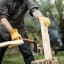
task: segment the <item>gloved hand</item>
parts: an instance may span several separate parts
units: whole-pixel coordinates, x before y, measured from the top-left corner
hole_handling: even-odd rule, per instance
[[[22,38],[22,37],[19,33],[17,29],[14,29],[10,31],[11,39],[13,40],[17,40]],[[9,45],[9,48],[19,45],[17,44],[13,45]]]
[[[19,34],[17,29],[14,29],[10,31],[11,39],[13,40],[17,40],[22,38],[20,34]]]
[[[49,18],[45,17],[39,17],[39,21],[42,21],[46,27],[49,27],[51,23]]]

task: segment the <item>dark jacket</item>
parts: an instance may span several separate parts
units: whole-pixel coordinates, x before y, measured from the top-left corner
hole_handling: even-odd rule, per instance
[[[24,32],[23,28],[24,29],[24,16],[26,12],[29,10],[30,13],[32,14],[32,11],[31,11],[33,8],[36,8],[36,9],[39,7],[36,5],[36,3],[33,2],[33,0],[0,0],[0,20],[1,18],[7,18],[11,24],[15,29],[17,26],[19,29],[21,29],[22,32]],[[0,25],[0,34],[1,34],[1,36],[3,36],[4,39],[6,38],[7,40],[8,36],[6,35],[6,30],[4,28],[2,28],[3,26]],[[7,38],[6,37],[7,37]]]
[[[0,0],[0,18],[7,17],[5,18],[9,18],[7,19],[12,21],[9,21],[14,24],[15,23],[17,22],[17,24],[22,21],[23,22],[24,17],[25,13],[29,10],[29,12],[33,13],[31,12],[32,8],[38,8],[37,5],[32,1],[34,0]],[[12,22],[13,21],[15,22]]]

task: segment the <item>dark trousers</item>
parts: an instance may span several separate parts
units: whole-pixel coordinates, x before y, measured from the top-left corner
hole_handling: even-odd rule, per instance
[[[30,46],[28,42],[25,42],[23,45],[18,46],[19,47],[19,49],[23,56],[24,57],[25,64],[31,64],[31,61],[33,61],[34,59],[31,51]],[[4,32],[2,32],[2,30],[1,30],[2,34],[0,32],[1,36],[0,36],[0,42],[2,42],[2,41],[7,41],[10,40],[10,37],[6,36],[6,34],[4,34]],[[1,64],[5,51],[6,51],[7,47],[2,47],[2,48],[0,48],[0,64]],[[22,37],[27,38],[26,33],[20,29],[19,29],[19,31],[22,36]],[[4,38],[7,37],[7,39]],[[4,36],[3,38],[2,36]],[[1,29],[1,27],[0,28]],[[7,40],[7,39],[9,39]],[[21,28],[21,27],[20,28]]]

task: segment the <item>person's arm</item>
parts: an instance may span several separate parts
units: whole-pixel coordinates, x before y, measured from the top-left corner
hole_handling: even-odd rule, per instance
[[[6,18],[2,18],[1,20],[0,18],[0,23],[1,21],[2,25],[4,25],[6,29],[7,29],[11,36],[11,37],[12,40],[16,40],[21,38],[21,35],[19,34],[17,29],[14,29]]]
[[[18,31],[18,30],[13,28],[11,24],[10,24],[8,20],[9,16],[9,15],[8,11],[9,13],[8,6],[8,1],[6,0],[0,0],[0,22],[1,22],[4,27],[5,25],[6,30],[7,29],[11,36],[12,41],[13,40],[21,38],[21,36]]]
[[[44,17],[42,13],[40,12],[38,8],[39,8],[37,4],[32,0],[26,0],[28,11],[29,9],[30,15],[31,15],[35,17],[36,19],[40,21],[41,20],[42,20],[44,24],[48,27],[50,25],[50,21],[49,18]]]
[[[8,6],[7,8],[8,1],[6,0],[0,0],[0,21],[5,27],[8,31],[9,33],[11,29],[12,31],[13,28],[10,24],[8,20],[7,19],[9,15],[8,10]]]
[[[43,15],[38,9],[34,8],[33,8],[31,12],[33,16],[37,19],[39,19],[39,17],[43,17]]]
[[[49,27],[51,23],[50,24],[50,19],[44,16],[43,15],[38,9],[34,8],[33,8],[31,13],[32,13],[33,16],[39,21],[43,21],[44,25],[48,27]]]
[[[0,18],[0,21],[5,27],[8,31],[9,33],[12,29],[13,31],[13,28],[9,22],[6,18],[2,18],[1,20]]]

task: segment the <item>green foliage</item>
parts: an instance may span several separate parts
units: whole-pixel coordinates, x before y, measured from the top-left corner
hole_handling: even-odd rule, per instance
[[[50,17],[50,19],[53,18],[53,20],[57,22],[59,25],[61,29],[61,31],[63,34],[64,37],[64,0],[48,0],[44,0],[40,2],[43,2],[41,3],[43,4],[39,5],[40,9],[44,16]],[[52,3],[54,1],[53,5]],[[36,0],[36,1],[37,1],[38,0]],[[39,2],[38,1],[38,3],[39,3]],[[52,22],[52,21],[51,20],[51,22]]]
[[[24,64],[24,61],[22,56],[21,53],[20,53],[18,48],[16,46],[15,48],[7,49],[7,50],[3,58],[2,64]]]

